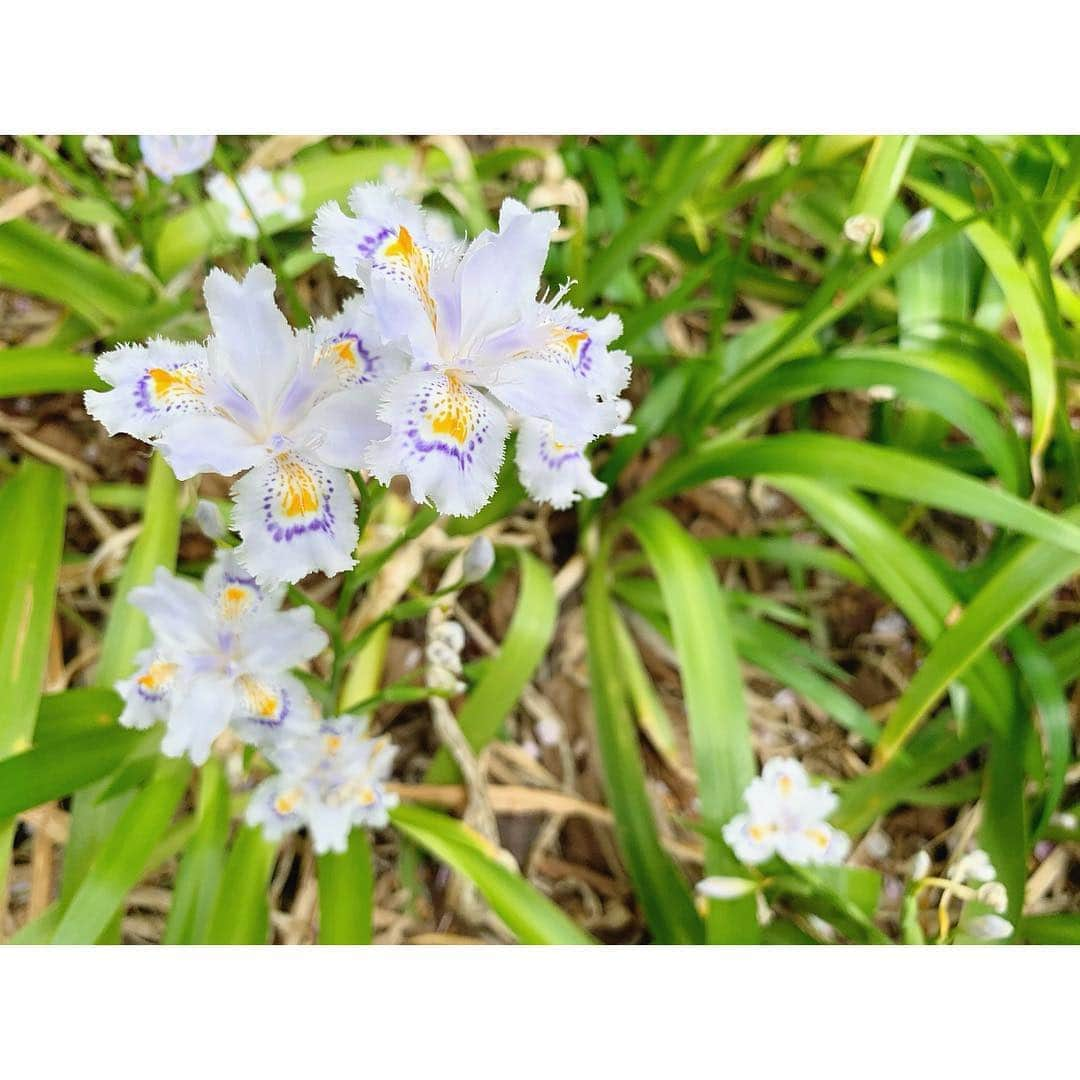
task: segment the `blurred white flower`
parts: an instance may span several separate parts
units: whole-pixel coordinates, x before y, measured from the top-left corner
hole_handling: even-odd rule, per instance
[[[1010,922],[997,914],[983,914],[961,919],[959,930],[978,940],[993,941],[1006,939],[1014,933],[1014,927]]]
[[[495,559],[495,552],[491,540],[486,536],[482,534],[474,538],[466,550],[463,558],[462,571],[463,579],[468,582],[476,582],[485,578],[492,569]]]
[[[925,850],[919,850],[912,859],[910,864],[909,873],[911,880],[916,881],[920,881],[929,876],[932,868],[932,864],[930,856]]]
[[[221,550],[205,576],[201,588],[158,567],[152,584],[132,589],[128,601],[147,615],[154,637],[153,645],[137,657],[137,673],[116,685],[125,705],[119,721],[123,726],[143,729],[162,719],[167,726],[161,749],[169,756],[188,755],[196,765],[206,761],[213,741],[231,724],[240,736],[256,743],[267,735],[306,730],[314,721],[314,704],[301,683],[287,671],[311,659],[329,644],[326,634],[316,626],[310,608],[279,611],[282,590],[265,591],[228,550]]]
[[[849,241],[859,246],[864,246],[878,241],[882,234],[882,226],[880,220],[870,215],[864,214],[858,214],[848,218],[844,223],[843,229],[844,235]]]
[[[737,899],[757,891],[757,885],[753,880],[737,877],[713,876],[700,881],[695,885],[695,890],[698,894],[712,899],[725,900]]]
[[[996,880],[987,882],[980,886],[977,892],[977,899],[982,903],[991,908],[999,914],[1003,915],[1008,910],[1008,893],[1004,884]]]
[[[163,182],[170,183],[178,176],[189,174],[202,168],[212,157],[216,143],[216,135],[139,135],[138,140],[141,153],[147,168]]]
[[[132,170],[117,159],[112,140],[105,136],[93,134],[84,137],[82,145],[85,152],[95,166],[104,172],[108,172],[123,176],[131,175]]]
[[[934,221],[935,212],[932,207],[926,207],[916,212],[906,223],[900,232],[900,242],[905,245],[913,243],[928,232]]]
[[[842,864],[851,846],[847,836],[827,823],[825,819],[837,807],[838,801],[828,784],[812,786],[802,765],[793,759],[773,758],[764,767],[761,776],[751,781],[744,796],[749,811],[733,818],[723,829],[724,838],[740,860],[749,865],[756,865],[777,854],[793,865]]]
[[[425,682],[428,687],[457,694],[465,690],[465,684],[458,678],[462,670],[462,654],[466,641],[465,630],[455,619],[439,618],[436,611],[432,616],[424,652],[427,663]]]
[[[384,341],[401,342],[411,368],[388,385],[378,416],[390,425],[391,435],[370,448],[366,464],[383,483],[402,473],[409,478],[415,500],[431,500],[442,513],[467,516],[478,511],[493,495],[512,418],[522,418],[523,440],[534,448],[519,458],[524,484],[537,499],[553,496],[567,506],[580,493],[595,494],[603,488],[590,476],[580,450],[596,436],[610,433],[627,419],[618,400],[629,378],[629,357],[607,347],[622,331],[616,315],[597,321],[558,301],[537,301],[540,277],[558,220],[554,212],[532,212],[512,198],[503,201],[497,233],[484,231],[467,246],[434,239],[422,209],[383,185],[361,185],[350,193],[351,218],[332,202],[319,209],[314,226],[316,250],[333,256],[338,271],[364,285]],[[537,454],[541,439],[572,449],[574,454],[554,464],[558,483],[553,484]],[[524,429],[528,421],[544,425],[527,436]]]
[[[549,747],[557,746],[563,733],[563,725],[553,716],[545,714],[536,721],[534,728],[536,736],[541,745]]]
[[[952,881],[971,884],[979,884],[993,881],[997,875],[996,871],[987,853],[981,849],[974,849],[952,864],[947,871],[947,878]]]
[[[278,740],[263,751],[280,772],[255,789],[245,815],[249,825],[261,825],[269,840],[276,841],[286,833],[307,826],[317,853],[347,851],[349,833],[354,826],[381,827],[388,822],[388,810],[397,805],[398,797],[385,789],[396,751],[387,738],[368,738],[365,723],[361,718],[348,716],[325,720],[314,729],[295,738]]]
[[[196,505],[195,518],[197,525],[207,538],[215,541],[222,538],[226,532],[226,524],[223,516],[216,503],[206,499],[200,499]]]
[[[156,445],[180,480],[207,471],[227,476],[250,470],[234,484],[233,523],[243,538],[237,557],[261,581],[296,581],[318,569],[330,575],[351,568],[357,539],[356,510],[346,470],[359,467],[369,444],[388,430],[375,416],[379,391],[366,376],[367,362],[347,362],[343,343],[319,338],[327,327],[295,332],[274,302],[275,279],[266,266],[254,265],[241,282],[214,268],[205,281],[204,292],[213,333],[205,345],[154,339],[144,346],[124,346],[97,357],[96,372],[114,388],[105,392],[87,391],[86,409],[113,434],[124,432]],[[367,352],[374,369],[383,364],[382,353]],[[350,337],[349,348],[360,350]]]
[[[304,215],[301,203],[304,190],[303,182],[297,174],[288,172],[272,174],[260,167],[254,167],[240,174],[239,185],[223,174],[215,174],[206,184],[207,193],[226,210],[227,228],[236,235],[252,238],[258,237],[258,226],[252,210],[260,223],[276,216],[289,223],[301,220]]]

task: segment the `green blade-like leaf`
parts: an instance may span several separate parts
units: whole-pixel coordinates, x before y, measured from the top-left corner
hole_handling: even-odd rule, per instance
[[[1057,397],[1057,386],[1053,342],[1039,297],[1030,278],[1013,252],[1010,242],[985,221],[976,221],[967,226],[966,233],[986,263],[1005,295],[1009,309],[1016,321],[1022,339],[1030,377],[1032,412],[1032,474],[1038,479],[1041,475],[1041,456],[1051,437]],[[963,220],[970,216],[972,208],[960,198],[933,184],[909,176],[907,183],[911,189],[954,221]]]
[[[62,798],[107,776],[122,763],[139,741],[140,733],[113,726],[107,729],[79,734],[28,750],[0,761],[0,821],[46,802]]]
[[[713,442],[674,461],[632,499],[633,504],[658,500],[722,476],[756,477],[765,474],[805,476],[899,498],[980,519],[1080,552],[1080,528],[1001,490],[997,490],[953,470],[899,450],[819,433],[793,433],[728,443]]]
[[[1069,706],[1061,680],[1050,657],[1026,626],[1017,626],[1009,633],[1008,642],[1033,704],[1036,716],[1042,728],[1046,759],[1045,791],[1040,817],[1032,833],[1037,838],[1047,828],[1064,792],[1072,747],[1071,722]]]
[[[0,398],[40,394],[73,392],[88,389],[105,390],[107,386],[93,373],[94,358],[50,347],[18,347],[0,350]]]
[[[131,674],[135,655],[150,642],[150,630],[143,613],[125,602],[131,588],[149,583],[157,565],[174,566],[180,531],[179,488],[174,476],[162,457],[156,454],[151,460],[141,532],[131,550],[123,573],[113,595],[112,610],[105,632],[94,682],[100,687],[112,688],[117,681]],[[125,797],[98,804],[103,789],[96,787],[77,794],[73,801],[70,838],[65,850],[62,903],[68,903],[80,885],[95,851],[109,834],[127,804]],[[153,733],[148,733],[148,742],[154,739]]]
[[[207,944],[236,945],[266,945],[269,928],[268,884],[276,853],[276,846],[265,839],[260,828],[243,825],[237,834],[226,862],[206,938]]]
[[[653,937],[660,943],[694,944],[703,941],[703,927],[684,877],[660,845],[647,792],[637,733],[628,708],[614,623],[615,614],[610,597],[607,570],[607,550],[603,548],[590,570],[586,585],[585,613],[590,678],[596,733],[608,803],[614,812],[618,843]]]
[[[373,854],[367,832],[362,828],[353,828],[346,853],[327,853],[318,857],[319,921],[319,944],[345,945],[350,944],[368,945],[372,940],[373,887],[374,883]]]
[[[978,656],[1002,635],[1032,607],[1080,569],[1080,556],[1051,543],[1031,541],[1025,544],[984,586],[966,608],[960,618],[945,630],[908,685],[889,718],[877,747],[878,759],[884,761],[895,754],[934,705],[950,682],[962,675]],[[1062,525],[1080,523],[1080,508],[1075,508],[1062,517]]]
[[[644,549],[660,584],[678,658],[698,780],[702,820],[714,836],[743,806],[743,793],[756,772],[741,676],[725,600],[710,561],[698,545],[666,511],[655,507],[638,509],[627,521]],[[710,905],[709,936],[712,943],[753,941],[757,936],[756,909],[752,895],[737,903]],[[706,872],[710,875],[738,873],[740,866],[724,843],[706,836]]]
[[[434,811],[414,805],[401,805],[391,811],[391,820],[406,836],[473,882],[498,916],[522,944],[584,945],[594,943],[588,934],[582,931],[555,905],[524,879],[496,861],[484,839],[461,823]]]
[[[154,292],[146,279],[120,271],[83,248],[56,238],[26,220],[14,220],[0,225],[0,285],[47,298],[68,307],[99,330],[105,330],[129,317],[133,309],[149,305]]]
[[[782,404],[834,390],[861,389],[883,386],[894,388],[904,399],[919,403],[968,435],[1008,490],[1016,492],[1020,489],[1022,452],[1014,431],[1001,425],[994,416],[952,378],[913,364],[905,352],[864,352],[791,361],[756,384],[724,412],[724,423],[733,424],[743,417],[774,409]]]
[[[694,159],[683,163],[662,189],[653,193],[644,207],[632,216],[624,226],[589,264],[588,277],[579,290],[578,300],[584,305],[601,295],[610,282],[630,264],[643,244],[648,243],[664,229],[686,199],[707,183],[720,186],[731,173],[752,142],[749,136],[723,136],[718,147],[704,151]]]
[[[222,762],[212,756],[200,770],[195,831],[182,856],[173,889],[172,899],[162,944],[204,944],[224,870],[230,822],[229,789]]]
[[[54,944],[93,944],[121,910],[126,895],[150,868],[150,860],[157,843],[164,834],[186,789],[191,771],[190,764],[185,761],[162,758],[159,768],[152,781],[130,801],[108,837],[94,855],[84,879],[68,904],[52,939]]]
[[[13,766],[1,760],[30,747],[47,663],[65,520],[64,475],[56,468],[27,458],[0,490],[0,532],[4,545],[4,557],[0,564],[0,768],[6,763],[8,775],[27,780],[25,762]],[[15,825],[0,808],[0,896],[5,895],[10,851]]]

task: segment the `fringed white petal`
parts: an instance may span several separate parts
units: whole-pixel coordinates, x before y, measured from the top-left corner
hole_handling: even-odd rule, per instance
[[[123,433],[148,441],[160,435],[176,418],[211,414],[214,405],[207,393],[209,379],[207,353],[203,345],[154,339],[144,346],[124,345],[99,356],[94,364],[97,375],[114,388],[107,391],[85,391],[86,410],[113,435]]]
[[[234,501],[233,524],[244,540],[237,552],[239,559],[261,582],[296,581],[318,569],[329,575],[350,569],[354,562],[353,552],[358,540],[355,505],[345,471],[323,465],[309,457],[289,451],[274,456],[242,477],[233,486]]]
[[[480,392],[454,376],[433,372],[410,372],[391,382],[378,415],[392,428],[390,437],[370,447],[366,461],[378,479],[388,484],[394,475],[403,474],[409,478],[414,499],[421,502],[430,499],[440,512],[452,515],[474,515],[493,495],[509,426],[503,412]]]
[[[566,509],[581,497],[596,498],[604,494],[607,486],[593,476],[589,463],[582,451],[572,446],[558,442],[551,425],[543,421],[525,420],[520,426],[517,439],[516,462],[522,484],[531,497],[538,501],[549,503],[557,509]]]

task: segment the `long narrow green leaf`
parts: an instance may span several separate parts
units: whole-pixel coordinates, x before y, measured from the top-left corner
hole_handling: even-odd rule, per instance
[[[265,839],[261,829],[244,825],[238,832],[226,862],[205,942],[214,945],[266,945],[269,928],[268,884],[276,853],[276,846]]]
[[[906,399],[936,413],[969,436],[1009,491],[1019,491],[1021,452],[1019,442],[1011,428],[1004,428],[991,413],[952,379],[912,364],[906,354],[897,352],[884,355],[867,351],[852,355],[834,355],[791,361],[753,386],[745,396],[735,401],[724,413],[724,423],[733,424],[743,417],[773,409],[782,404],[833,390],[858,389],[886,386],[893,388]]]
[[[651,931],[658,942],[676,944],[702,943],[703,929],[684,877],[660,845],[646,788],[636,729],[629,714],[614,624],[615,613],[609,594],[607,551],[602,549],[590,570],[586,585],[585,614],[590,679],[596,734],[608,803],[614,812],[617,841]]]
[[[172,894],[172,899],[162,944],[201,944],[205,942],[225,865],[225,853],[230,824],[229,791],[222,761],[212,756],[200,770],[195,832],[182,855]]]
[[[1045,788],[1039,820],[1032,831],[1036,839],[1046,830],[1064,792],[1072,745],[1070,709],[1061,680],[1050,657],[1028,628],[1022,625],[1014,628],[1008,636],[1008,642],[1031,699],[1035,715],[1042,730],[1042,739],[1046,760]]]
[[[924,557],[919,549],[858,496],[826,484],[801,478],[774,478],[775,485],[802,504],[820,526],[851,551],[867,569],[883,591],[899,608],[926,640],[933,642],[940,636],[958,603],[958,598]],[[976,705],[984,716],[998,720],[1002,726],[1008,715],[1012,697],[1010,680],[995,657],[986,654],[974,663],[966,681]]]
[[[878,222],[882,222],[899,189],[918,142],[918,136],[906,135],[887,135],[876,137],[867,156],[867,160],[857,186],[850,210],[850,215],[865,215]]]
[[[496,658],[470,693],[457,718],[463,732],[472,747],[478,750],[495,738],[506,717],[520,698],[522,691],[535,672],[547,649],[554,630],[557,608],[553,580],[545,565],[527,552],[516,550],[521,577],[518,601],[512,621]],[[446,750],[440,750],[433,760],[425,779],[428,783],[452,783],[460,776],[456,766]]]
[[[0,761],[0,821],[46,802],[62,798],[107,776],[121,764],[139,741],[140,733],[113,726],[107,729],[79,734],[28,750]]]
[[[512,872],[495,859],[482,838],[463,824],[435,811],[413,805],[400,805],[391,811],[391,820],[406,836],[473,882],[498,916],[522,944],[588,945],[594,943],[590,936],[577,927],[560,909],[519,875]]]
[[[108,389],[94,373],[92,357],[50,347],[18,347],[0,350],[0,398],[27,395],[73,392],[88,389]]]
[[[663,189],[652,194],[645,206],[632,216],[624,226],[590,263],[588,277],[579,290],[579,301],[585,305],[599,296],[613,279],[630,264],[643,244],[648,243],[664,229],[686,199],[707,183],[720,186],[734,169],[753,140],[747,136],[723,136],[719,147],[703,152],[697,160],[686,162]]]
[[[725,599],[710,561],[698,545],[666,511],[655,507],[638,509],[627,522],[642,545],[660,583],[678,657],[698,781],[702,820],[713,836],[741,809],[745,790],[755,772],[743,686]],[[753,941],[757,935],[756,909],[752,895],[737,903],[710,906],[709,936],[712,943]],[[706,835],[706,872],[711,875],[736,874],[740,867],[725,844]]]
[[[131,588],[148,583],[157,565],[174,566],[179,537],[180,523],[178,483],[163,458],[153,455],[146,488],[146,500],[141,532],[130,553],[122,576],[114,592],[112,610],[105,632],[95,680],[99,687],[112,688],[117,681],[130,675],[136,653],[150,642],[150,630],[143,613],[125,602]],[[116,823],[127,802],[126,798],[113,799],[103,805],[97,802],[103,790],[92,788],[77,794],[73,801],[70,838],[65,850],[62,903],[67,904],[75,894],[97,849]]]
[[[147,871],[155,846],[166,830],[188,784],[191,768],[185,760],[162,759],[159,768],[150,784],[131,800],[108,837],[95,854],[83,881],[69,903],[52,939],[54,944],[93,944],[106,929],[122,907],[125,896]]]
[[[319,921],[319,943],[324,944],[370,944],[372,940],[373,889],[374,883],[373,854],[367,832],[362,828],[353,828],[346,853],[328,853],[318,857]]]
[[[895,754],[934,705],[950,682],[962,675],[981,653],[1000,637],[1032,607],[1080,569],[1080,557],[1052,543],[1029,541],[984,585],[966,608],[960,618],[946,629],[907,687],[890,716],[877,747],[878,760],[884,761]],[[1062,525],[1080,523],[1080,508],[1075,508],[1062,517]]]
[[[966,233],[984,260],[1003,291],[1022,338],[1029,371],[1032,407],[1032,474],[1038,479],[1041,475],[1041,457],[1051,436],[1057,396],[1057,381],[1052,340],[1038,295],[1028,275],[1015,255],[1009,242],[986,221],[976,221],[967,226]],[[913,191],[954,220],[965,220],[973,209],[958,197],[931,183],[910,176],[906,182]]]
[[[0,533],[4,546],[4,556],[0,563],[0,769],[6,763],[9,776],[26,779],[25,762],[14,766],[1,760],[30,747],[46,668],[54,609],[56,586],[64,535],[65,497],[63,474],[57,469],[28,458],[0,490]],[[7,819],[11,813],[0,808],[0,898],[5,897],[10,848],[14,833],[14,823]]]
[[[805,476],[901,498],[996,524],[1080,553],[1080,527],[1070,521],[1065,521],[1006,492],[988,486],[952,470],[903,451],[820,433],[804,432],[727,443],[713,442],[674,461],[632,498],[635,504],[662,499],[721,476],[755,477],[764,474]]]
[[[30,222],[19,219],[0,225],[0,285],[53,300],[71,309],[99,330],[104,330],[130,316],[132,309],[148,305],[152,298],[152,288],[144,278],[122,272],[90,252],[67,241],[59,240]]]

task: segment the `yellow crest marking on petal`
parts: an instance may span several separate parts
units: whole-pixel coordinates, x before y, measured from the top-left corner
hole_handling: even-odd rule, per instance
[[[280,698],[256,679],[250,676],[243,676],[240,681],[242,690],[251,708],[260,718],[269,719],[275,717],[280,707]]]
[[[161,660],[152,662],[147,671],[137,678],[138,685],[148,690],[153,691],[157,690],[172,678],[178,668],[176,664]]]
[[[404,266],[431,321],[432,325],[436,326],[437,318],[436,305],[430,291],[430,270],[427,254],[416,245],[408,229],[403,225],[399,225],[396,237],[383,251],[384,258],[400,261]]]
[[[254,591],[247,586],[233,584],[229,586],[223,591],[219,603],[220,612],[223,617],[230,620],[239,618],[249,610],[254,598]]]
[[[789,776],[784,775],[780,777],[777,783],[778,788],[781,794],[785,796],[791,793],[793,786],[793,782]]]
[[[201,396],[204,392],[201,382],[195,372],[189,368],[179,367],[171,371],[161,368],[150,368],[148,374],[152,383],[154,397],[159,399],[167,397],[172,394],[185,393]]]
[[[555,344],[562,347],[572,356],[576,355],[583,343],[587,341],[589,336],[587,332],[575,330],[564,327],[555,327],[552,331],[552,336]]]
[[[355,368],[357,361],[357,354],[354,342],[350,339],[347,339],[333,344],[332,348],[340,362],[351,368]]]
[[[297,461],[288,455],[279,455],[278,462],[282,475],[281,510],[286,517],[293,518],[316,512],[320,505],[320,498],[315,478]]]
[[[359,793],[358,800],[363,806],[369,806],[375,802],[376,798],[374,791],[370,788],[365,788]]]
[[[828,836],[823,830],[810,828],[806,832],[806,836],[821,849],[827,848],[829,840]]]
[[[425,416],[435,434],[446,436],[462,445],[468,440],[471,428],[470,403],[461,380],[454,375],[447,375],[446,380],[448,385],[446,395],[435,408],[428,412]]]
[[[283,815],[291,813],[295,808],[299,800],[299,796],[297,792],[293,791],[288,791],[277,796],[274,803],[274,808],[276,812]]]
[[[325,750],[328,754],[333,755],[340,751],[342,744],[342,738],[338,735],[332,734],[327,736],[324,741]]]

